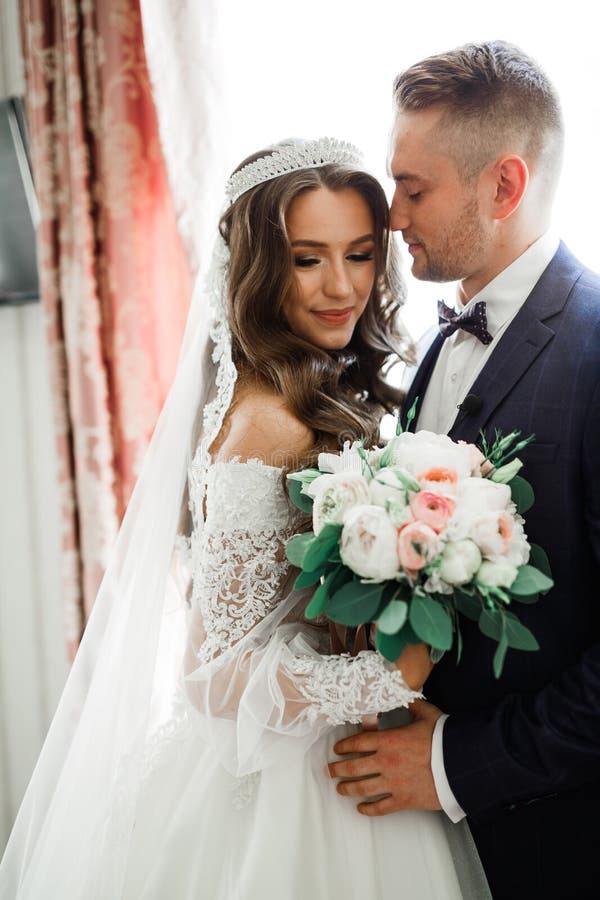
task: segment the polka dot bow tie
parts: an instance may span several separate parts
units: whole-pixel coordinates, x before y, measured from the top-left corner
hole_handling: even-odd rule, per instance
[[[493,339],[487,328],[486,301],[478,301],[470,311],[458,314],[441,300],[438,303],[439,330],[444,339],[453,334],[456,330],[461,329],[473,335],[485,345],[491,343]]]

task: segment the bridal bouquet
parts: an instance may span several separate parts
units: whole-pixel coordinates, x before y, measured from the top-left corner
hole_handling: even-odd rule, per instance
[[[533,633],[518,621],[514,604],[534,602],[553,585],[547,556],[539,546],[528,544],[522,515],[533,503],[533,490],[518,473],[522,465],[516,455],[533,437],[519,441],[519,432],[497,437],[490,446],[483,437],[481,448],[429,432],[403,432],[399,423],[398,432],[385,448],[365,449],[362,442],[346,443],[341,454],[320,453],[318,467],[288,474],[291,499],[299,508],[312,515],[313,531],[293,536],[285,547],[288,559],[302,570],[295,583],[298,588],[318,585],[305,613],[309,619],[324,613],[330,620],[349,626],[375,622],[377,648],[387,660],[394,661],[407,644],[423,641],[439,651],[450,650],[455,638],[459,660],[462,648],[460,615],[476,621],[484,635],[498,642],[493,664],[495,676],[500,677],[508,647],[532,651],[539,648]]]

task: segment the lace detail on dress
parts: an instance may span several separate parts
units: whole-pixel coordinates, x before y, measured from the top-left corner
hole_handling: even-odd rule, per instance
[[[194,533],[192,540],[192,567],[194,583],[191,603],[201,610],[206,638],[197,655],[199,663],[207,662],[236,643],[273,609],[280,595],[280,588],[291,567],[284,553],[285,542],[295,531],[295,518],[281,484],[282,469],[265,465],[258,460],[251,460],[245,463],[233,462],[211,464],[204,479],[208,513],[202,531]]]
[[[232,782],[232,804],[234,808],[239,810],[244,808],[250,804],[254,798],[258,786],[260,782],[261,773],[257,771],[236,779]]]
[[[308,714],[311,721],[324,716],[330,725],[338,725],[346,723],[359,724],[365,715],[374,714],[405,706],[424,695],[420,692],[411,690],[406,684],[399,670],[374,651],[362,651],[355,657],[345,654],[334,656],[315,658],[308,655],[294,659],[293,666],[297,689],[310,703]]]

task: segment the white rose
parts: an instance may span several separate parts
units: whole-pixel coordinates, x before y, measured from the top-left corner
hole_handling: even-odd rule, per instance
[[[394,578],[400,569],[397,551],[397,530],[391,522],[387,514],[380,506],[364,505],[351,508],[346,515],[340,543],[340,555],[343,562],[358,575],[378,582]]]
[[[445,545],[442,555],[439,570],[440,577],[449,584],[457,586],[469,583],[480,567],[482,561],[481,554],[477,546],[470,540],[466,539],[455,542],[450,542]]]
[[[373,505],[377,505],[385,508],[387,501],[392,501],[395,506],[402,504],[406,506],[406,497],[404,487],[392,470],[384,468],[376,473],[374,477],[369,484],[369,489],[370,501]]]
[[[313,506],[313,529],[317,536],[326,524],[343,524],[348,510],[355,506],[369,502],[369,489],[366,479],[357,472],[348,471],[335,474],[327,474],[319,477],[313,481],[309,488],[310,492],[314,499]]]
[[[482,585],[488,587],[493,587],[510,588],[517,576],[517,567],[513,565],[506,559],[499,559],[495,561],[484,560],[481,565],[476,575],[476,581]]]
[[[415,433],[405,432],[394,440],[392,459],[394,464],[403,467],[415,477],[427,480],[427,473],[442,470],[454,473],[456,480],[468,477],[472,468],[470,451],[467,445],[461,445],[454,442],[446,435],[440,435],[426,431],[419,431]]]

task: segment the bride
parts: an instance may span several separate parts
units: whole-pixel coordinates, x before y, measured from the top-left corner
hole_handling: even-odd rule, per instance
[[[372,649],[334,655],[327,627],[302,617],[312,589],[294,590],[295,572],[285,558],[285,540],[308,525],[287,499],[284,476],[349,438],[377,442],[380,416],[399,400],[382,375],[386,364],[411,348],[396,319],[401,296],[384,192],[352,146],[330,139],[284,142],[250,157],[231,175],[208,283],[196,288],[176,379],[158,425],[83,641],[0,867],[0,898],[114,899],[121,898],[240,900],[364,898],[478,898],[490,896],[468,830],[448,832],[441,813],[407,811],[377,819],[359,816],[351,799],[340,797],[326,771],[335,741],[359,728],[363,718],[408,705],[417,697],[431,665],[424,645],[411,647],[392,665]]]

